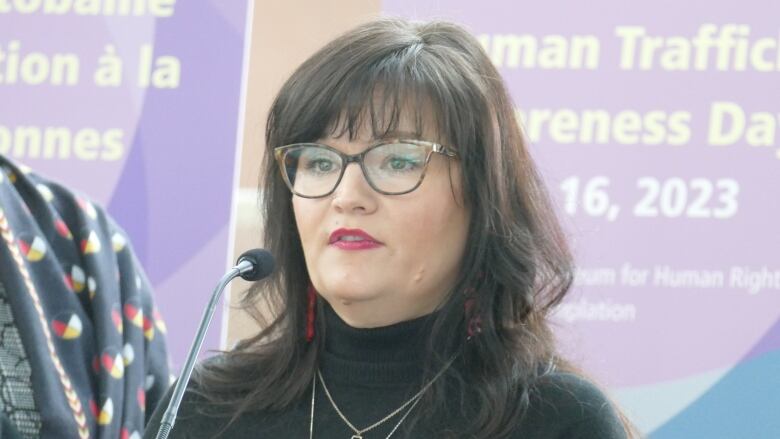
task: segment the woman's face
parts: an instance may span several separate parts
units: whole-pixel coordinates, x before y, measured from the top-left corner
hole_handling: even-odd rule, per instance
[[[463,205],[459,161],[434,153],[421,185],[415,191],[401,195],[384,195],[373,190],[366,180],[358,164],[348,164],[342,179],[334,193],[324,198],[310,199],[293,196],[293,208],[309,274],[315,288],[347,323],[356,327],[377,327],[411,319],[430,313],[444,301],[457,279],[468,233],[468,211]],[[359,153],[378,140],[371,138],[371,130],[363,128],[351,142],[346,135],[337,138],[327,137],[317,141],[349,154]],[[399,131],[413,132],[414,124],[401,120]],[[424,134],[424,140],[437,140]],[[354,240],[367,238],[368,242]]]

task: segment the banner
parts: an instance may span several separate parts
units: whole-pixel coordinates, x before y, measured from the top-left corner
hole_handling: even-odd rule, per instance
[[[780,438],[780,298],[780,141],[780,3],[752,0],[744,2],[622,2],[613,0],[525,2],[452,0],[425,5],[413,0],[382,0],[383,13],[417,19],[444,18],[466,25],[480,40],[510,88],[534,156],[557,204],[579,264],[574,290],[555,315],[565,354],[605,385],[644,433],[653,439],[692,438]]]
[[[199,318],[211,292],[228,265],[229,228],[240,119],[242,115],[242,76],[249,1],[107,0],[0,0],[0,153],[103,204],[131,238],[133,247],[154,287],[158,307],[167,323],[169,348],[175,368],[181,365],[192,340]],[[218,314],[203,348],[219,349],[220,318]]]

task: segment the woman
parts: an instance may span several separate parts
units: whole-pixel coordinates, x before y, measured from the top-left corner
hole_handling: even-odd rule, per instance
[[[259,334],[200,368],[171,437],[288,438],[623,438],[630,433],[604,395],[557,356],[546,315],[565,295],[573,278],[571,258],[540,179],[533,166],[504,85],[477,41],[459,26],[441,22],[419,24],[387,19],[365,24],[336,39],[303,63],[283,86],[271,109],[267,125],[264,193],[266,246],[276,257],[279,268],[266,284],[256,286],[245,299],[247,309],[270,296],[275,313]],[[153,438],[163,409],[156,413],[147,434]]]

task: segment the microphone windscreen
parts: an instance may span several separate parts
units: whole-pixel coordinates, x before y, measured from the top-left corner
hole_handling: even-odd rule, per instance
[[[253,270],[244,273],[240,276],[245,280],[250,281],[256,281],[266,277],[272,273],[275,267],[274,259],[270,252],[264,249],[257,248],[246,251],[238,258],[237,263],[239,263],[245,260],[251,262],[253,265]]]

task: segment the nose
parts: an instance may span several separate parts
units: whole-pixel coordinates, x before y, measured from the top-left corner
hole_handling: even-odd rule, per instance
[[[345,169],[344,174],[333,195],[332,204],[337,211],[343,213],[353,213],[364,214],[371,213],[377,209],[377,194],[369,185],[358,163],[349,163]]]

